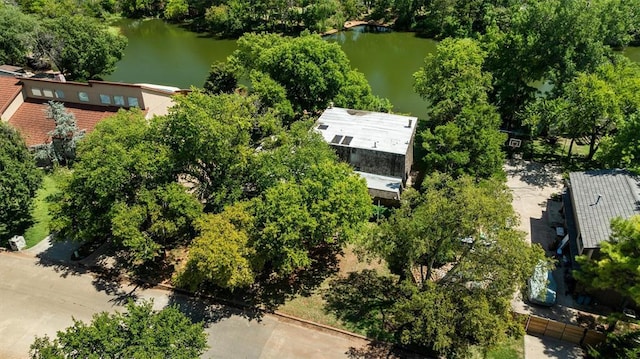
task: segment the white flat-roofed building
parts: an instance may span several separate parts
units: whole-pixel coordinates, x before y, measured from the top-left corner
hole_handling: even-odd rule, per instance
[[[332,107],[325,110],[316,123],[315,128],[336,151],[340,159],[351,164],[358,173],[367,180],[370,193],[373,197],[395,200],[399,199],[399,195],[409,176],[413,159],[413,141],[416,129],[417,117]]]

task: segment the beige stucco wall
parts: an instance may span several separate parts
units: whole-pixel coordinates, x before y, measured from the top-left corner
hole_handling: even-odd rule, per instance
[[[170,94],[163,94],[153,91],[142,88],[142,95],[144,102],[146,106],[147,112],[146,118],[149,119],[153,118],[155,116],[162,116],[167,114],[170,107],[172,107],[174,104]]]
[[[18,93],[17,95],[2,114],[0,114],[0,120],[7,122],[15,113],[18,109],[24,102],[24,98],[22,93]]]
[[[142,89],[140,86],[107,82],[99,82],[91,81],[88,83],[66,82],[62,82],[45,79],[23,79],[23,95],[28,98],[57,100],[65,102],[101,106],[116,106],[114,100],[113,96],[123,96],[125,103],[123,107],[128,108],[128,97],[134,97],[138,99],[138,106],[144,110],[146,105],[142,93]],[[100,94],[109,96],[111,101],[110,105],[102,103],[100,98]],[[81,91],[88,95],[89,101],[81,101],[78,96]],[[60,90],[64,93],[64,97],[58,99],[55,93],[56,90]],[[41,90],[43,95],[39,96],[33,93],[33,88]],[[44,90],[50,90],[53,94],[52,98],[44,95]]]

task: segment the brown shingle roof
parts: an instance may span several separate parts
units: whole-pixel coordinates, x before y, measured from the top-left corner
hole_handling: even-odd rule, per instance
[[[20,107],[13,116],[9,119],[9,123],[20,131],[29,147],[49,142],[49,137],[48,133],[54,129],[55,125],[52,119],[47,118],[46,112],[48,107],[46,100],[38,100],[28,98]],[[83,130],[87,133],[91,132],[100,121],[114,114],[118,111],[119,107],[104,106],[84,105],[69,103],[65,103],[65,108],[75,116],[79,130]]]
[[[4,113],[5,110],[21,91],[22,86],[19,79],[11,76],[0,76],[0,114]]]

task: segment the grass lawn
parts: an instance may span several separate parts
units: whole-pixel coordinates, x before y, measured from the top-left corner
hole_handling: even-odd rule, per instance
[[[308,297],[298,296],[282,305],[279,309],[280,312],[298,317],[304,319],[361,334],[366,334],[361,331],[339,320],[332,314],[325,312],[324,308],[325,302],[322,296],[323,289],[327,288],[329,280],[335,278],[335,276],[328,279],[316,290],[314,294]],[[346,276],[348,272],[356,271],[360,271],[364,269],[376,269],[383,273],[389,273],[385,263],[376,262],[368,263],[360,261],[351,247],[347,247],[344,254],[340,260],[340,271],[335,275],[342,276]]]
[[[524,359],[524,337],[520,338],[521,339],[510,338],[505,342],[491,349],[486,351],[484,355],[482,349],[478,347],[472,348],[471,359]]]
[[[44,239],[49,233],[49,223],[51,219],[49,212],[49,207],[46,198],[50,195],[56,193],[58,190],[58,184],[64,174],[60,169],[52,174],[48,174],[43,177],[42,185],[38,191],[34,203],[34,207],[32,213],[34,220],[34,224],[26,230],[24,237],[28,248],[32,247]]]
[[[365,335],[363,331],[353,327],[348,324],[341,321],[332,314],[326,313],[324,309],[325,302],[322,296],[322,292],[328,285],[328,281],[334,277],[327,279],[314,294],[308,297],[298,296],[282,305],[279,309],[280,312],[319,323]],[[509,338],[506,342],[496,347],[486,351],[479,347],[473,347],[470,354],[473,359],[524,359],[524,338],[517,339]],[[385,263],[376,262],[368,263],[360,261],[352,248],[346,247],[344,256],[340,259],[340,270],[337,275],[345,276],[348,272],[355,271],[360,271],[364,269],[375,269],[382,273],[389,273]]]

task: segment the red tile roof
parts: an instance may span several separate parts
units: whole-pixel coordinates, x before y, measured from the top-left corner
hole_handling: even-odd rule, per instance
[[[9,119],[9,123],[19,130],[25,139],[28,146],[32,146],[49,142],[49,137],[48,133],[54,129],[55,125],[53,120],[48,118],[46,114],[48,106],[46,100],[39,100],[28,98],[19,108],[13,116]],[[77,123],[79,129],[83,130],[87,133],[91,132],[100,121],[114,114],[118,111],[119,107],[72,104],[74,103],[65,103],[65,108],[75,116]]]
[[[17,78],[10,76],[0,76],[0,114],[4,113],[5,110],[21,91],[22,86]]]

